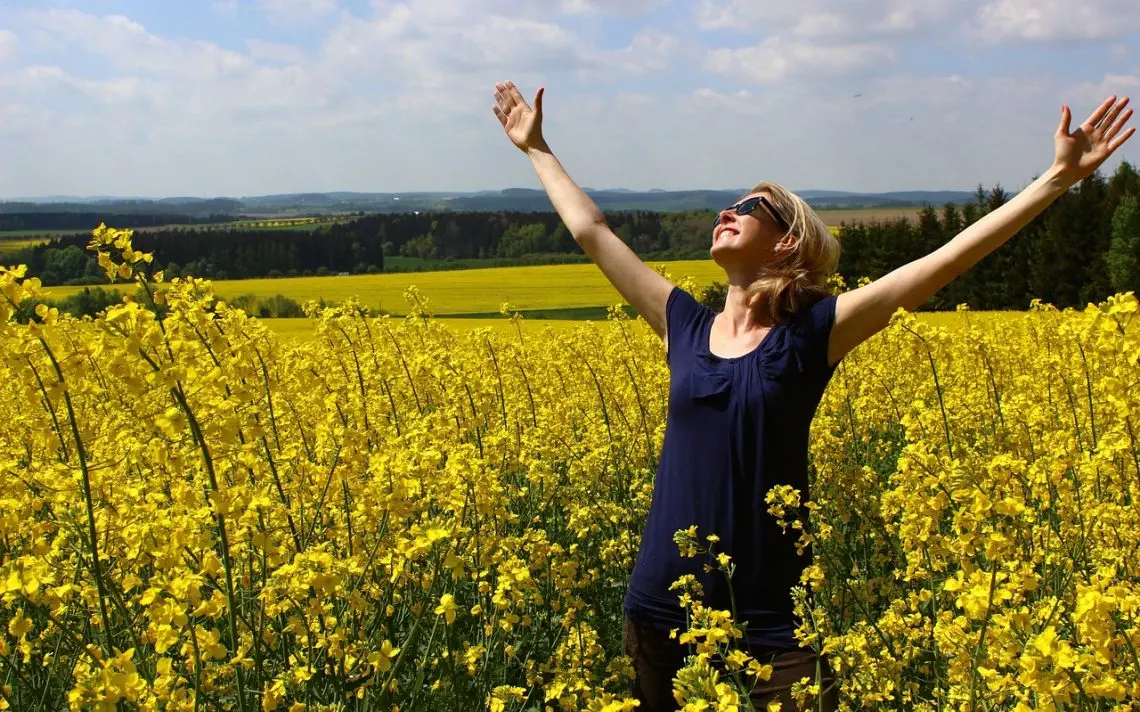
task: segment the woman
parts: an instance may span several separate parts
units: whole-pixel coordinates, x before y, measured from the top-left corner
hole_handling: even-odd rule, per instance
[[[794,710],[790,684],[805,676],[822,683],[824,708],[835,709],[838,695],[827,662],[797,645],[790,593],[809,557],[796,555],[793,536],[782,534],[767,511],[763,496],[775,484],[787,484],[807,492],[808,429],[824,389],[842,356],[884,327],[899,306],[911,311],[1016,233],[1059,196],[1098,167],[1133,134],[1127,98],[1108,97],[1075,132],[1070,132],[1070,108],[1062,106],[1052,166],[1025,190],[933,252],[867,285],[834,297],[823,286],[838,262],[839,244],[804,201],[778,185],[761,182],[735,205],[718,212],[711,236],[710,256],[725,272],[729,289],[723,311],[716,314],[647,266],[607,226],[603,214],[566,173],[542,137],[542,87],[529,106],[512,82],[496,84],[494,112],[513,144],[528,155],[557,212],[585,253],[664,341],[671,377],[666,430],[650,511],[625,601],[624,645],[635,666],[634,692],[644,711],[675,709],[671,678],[684,664],[686,649],[669,636],[669,629],[684,628],[684,614],[670,585],[686,573],[702,582],[707,605],[729,610],[728,585],[722,573],[705,574],[702,560],[680,556],[673,534],[696,524],[700,540],[710,533],[720,537],[717,550],[730,554],[737,568],[732,581],[737,623],[744,626],[751,654],[774,667],[773,678],[752,690],[752,702],[760,708],[775,700]]]

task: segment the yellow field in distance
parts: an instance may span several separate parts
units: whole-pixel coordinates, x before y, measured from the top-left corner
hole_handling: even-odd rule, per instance
[[[43,238],[37,237],[32,238],[22,238],[0,239],[0,259],[10,253],[45,242]]]
[[[403,294],[407,287],[415,284],[421,295],[430,299],[429,309],[437,314],[497,312],[504,301],[517,310],[548,309],[613,305],[624,301],[595,264],[584,264],[535,266],[390,274],[219,281],[214,282],[215,293],[224,298],[250,293],[260,296],[271,296],[279,293],[301,302],[323,298],[328,302],[339,302],[356,295],[365,306],[382,308],[399,315],[410,310]],[[710,259],[661,263],[675,280],[686,274],[694,277],[702,286],[724,278],[724,272]],[[83,287],[51,287],[44,289],[50,299],[60,299],[79,291]],[[119,286],[120,290],[134,292],[133,286]]]
[[[442,318],[434,320],[457,333],[483,328],[489,328],[496,333],[513,336],[517,334],[515,327],[508,318]],[[313,337],[317,321],[305,318],[279,318],[261,320],[272,332],[286,340],[301,340]],[[549,327],[554,333],[569,333],[581,326],[592,323],[605,326],[604,322],[597,322],[578,320],[546,320],[524,319],[519,324],[524,337],[540,334]]]

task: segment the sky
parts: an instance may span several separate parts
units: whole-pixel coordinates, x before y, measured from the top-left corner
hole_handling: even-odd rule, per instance
[[[544,86],[544,135],[576,182],[592,188],[730,189],[769,179],[793,189],[859,190],[972,189],[980,183],[1019,190],[1048,167],[1062,102],[1072,106],[1076,124],[1110,93],[1140,97],[1140,3],[1133,0],[358,0],[5,0],[0,3],[0,197],[78,195],[234,197],[291,192],[469,191],[541,186],[525,155],[510,145],[492,111],[495,81],[514,80],[528,100]],[[1140,164],[1140,139],[1133,139],[1104,168],[1110,172],[1122,159]]]

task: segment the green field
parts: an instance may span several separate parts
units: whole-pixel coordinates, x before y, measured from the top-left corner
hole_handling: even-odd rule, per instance
[[[302,303],[323,298],[328,302],[339,302],[356,295],[365,306],[383,309],[393,313],[407,313],[409,306],[403,295],[408,286],[416,286],[422,296],[430,300],[429,311],[439,315],[496,312],[504,302],[509,302],[512,308],[518,310],[608,306],[624,301],[594,264],[514,267],[456,271],[294,278],[214,281],[215,292],[224,298],[249,293],[264,297],[280,293]],[[692,260],[663,263],[674,280],[686,274],[693,276],[702,286],[723,278],[723,272],[712,260]],[[80,291],[83,287],[49,287],[44,290],[50,299],[60,299]]]

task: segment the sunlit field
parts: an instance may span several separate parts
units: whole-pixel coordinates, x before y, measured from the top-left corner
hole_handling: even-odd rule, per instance
[[[562,320],[522,319],[516,322],[506,318],[435,318],[434,322],[452,331],[459,332],[488,328],[501,335],[513,336],[518,334],[520,328],[523,335],[543,335],[548,327],[552,334],[561,336],[571,333],[579,327],[588,324],[604,326],[604,322],[581,320]],[[953,330],[975,328],[973,329],[991,330],[1002,323],[1042,319],[1041,315],[1024,312],[1003,312],[992,311],[963,313],[949,312],[927,312],[914,315],[920,322]],[[270,331],[285,339],[293,340],[310,338],[314,334],[318,321],[306,318],[279,318],[260,320]]]
[[[12,253],[41,243],[45,241],[42,237],[4,237],[0,242],[0,260]]]
[[[518,310],[613,305],[624,300],[593,264],[571,264],[414,273],[220,281],[214,281],[215,292],[223,298],[250,293],[261,296],[271,296],[279,293],[301,302],[323,298],[328,302],[337,302],[356,296],[363,305],[401,314],[409,311],[404,291],[413,284],[429,301],[429,309],[436,314],[497,312],[505,301]],[[698,284],[705,285],[723,277],[723,271],[710,260],[662,263],[672,276],[692,276]],[[78,287],[49,287],[43,291],[53,299],[63,298],[82,289]]]
[[[470,318],[452,319],[436,318],[433,322],[456,333],[486,328],[499,335],[516,336],[520,333],[524,336],[543,336],[548,328],[553,335],[562,335],[573,331],[580,326],[597,322],[573,320],[541,320],[523,319],[516,322],[506,318]],[[272,332],[283,339],[300,340],[311,338],[319,323],[316,319],[300,318],[262,319],[263,324]]]
[[[13,310],[38,294],[36,281],[0,269],[0,702],[8,709],[280,710],[629,710],[630,666],[621,646],[622,600],[648,509],[664,431],[669,379],[660,341],[641,320],[559,324],[558,338],[535,338],[528,320],[481,329],[471,321],[365,317],[353,303],[321,311],[307,337],[280,339],[262,323],[216,301],[203,282],[156,285],[169,311],[161,322],[134,301],[82,322],[38,306],[39,324],[14,325]],[[819,406],[811,432],[811,492],[775,485],[755,515],[786,523],[786,535],[813,549],[815,559],[794,591],[801,643],[827,652],[851,709],[1123,709],[1140,694],[1140,574],[1132,563],[1140,543],[1140,352],[1134,295],[1126,293],[1082,311],[1059,312],[1043,305],[1026,314],[897,315],[890,326],[843,358]],[[731,645],[740,634],[729,611],[710,611],[690,594],[688,631],[678,631],[694,653],[673,688],[687,709],[739,709],[740,693],[773,670]],[[708,550],[716,532],[680,530],[677,545],[732,580],[732,557]],[[137,257],[123,233],[99,232],[105,268],[129,275]],[[816,691],[805,681],[792,691],[808,707]]]

